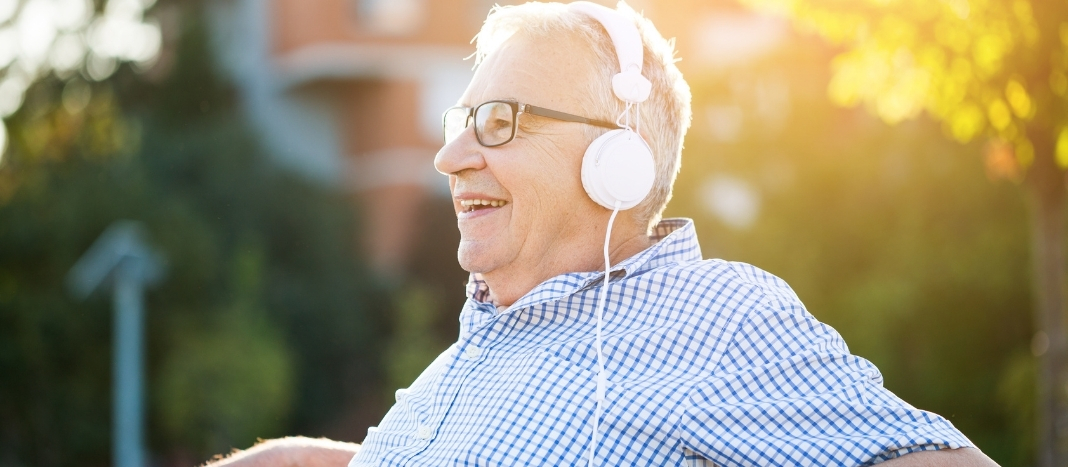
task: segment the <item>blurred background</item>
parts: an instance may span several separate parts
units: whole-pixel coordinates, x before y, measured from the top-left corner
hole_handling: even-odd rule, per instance
[[[106,286],[85,298],[68,288],[69,271],[110,224],[125,219],[141,223],[145,241],[165,264],[162,280],[145,290],[145,441],[151,465],[189,466],[264,438],[298,434],[358,442],[390,407],[395,389],[405,386],[456,337],[466,275],[455,262],[458,238],[446,181],[430,164],[440,143],[440,112],[455,103],[472,74],[471,43],[493,0],[0,0],[0,319],[0,466],[111,465],[113,304]],[[888,387],[914,406],[944,415],[1001,465],[1036,464],[1036,371],[1051,342],[1034,318],[1029,177],[1043,157],[1067,156],[1068,6],[1034,0],[743,0],[631,0],[668,37],[677,37],[681,68],[693,90],[694,117],[668,216],[694,217],[705,256],[752,263],[787,280],[814,315],[841,331],[852,351],[876,363]]]

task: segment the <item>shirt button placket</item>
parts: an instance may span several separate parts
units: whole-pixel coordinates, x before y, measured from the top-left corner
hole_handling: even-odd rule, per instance
[[[425,424],[420,424],[417,429],[417,434],[416,432],[418,438],[424,440],[430,440],[433,436],[433,429],[429,426]]]
[[[476,360],[481,354],[482,350],[477,346],[473,344],[468,344],[464,350],[463,355],[466,360]]]
[[[478,332],[472,332],[459,355],[460,359],[468,362],[475,363],[483,356],[484,349],[472,343],[470,339]],[[457,372],[451,372],[446,374],[442,384],[443,387],[449,387],[453,390],[450,396],[455,397],[456,393],[459,389],[459,384],[456,384],[458,379],[462,380],[472,369],[475,365],[464,365],[464,370]],[[435,436],[435,428],[429,424],[422,422],[416,427],[415,437],[428,444]],[[439,428],[442,420],[439,418],[436,422]],[[444,418],[444,414],[436,414],[435,416],[440,415]]]

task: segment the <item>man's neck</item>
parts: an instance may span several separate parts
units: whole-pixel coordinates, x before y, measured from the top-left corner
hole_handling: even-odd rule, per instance
[[[534,261],[522,263],[530,265],[522,270],[497,270],[480,275],[488,287],[490,299],[495,306],[509,306],[543,282],[558,275],[576,272],[588,272],[604,270],[604,228],[600,228],[600,239],[596,241],[590,240],[583,242],[571,248],[555,251],[553,255],[544,255]],[[622,226],[617,223],[613,230],[610,246],[610,264],[615,265],[639,253],[655,243],[643,229],[632,226]]]

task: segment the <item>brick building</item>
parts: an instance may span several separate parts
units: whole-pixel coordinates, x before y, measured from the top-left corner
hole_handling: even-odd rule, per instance
[[[382,277],[405,277],[411,270],[421,236],[431,227],[440,243],[446,230],[454,237],[446,179],[433,171],[432,158],[440,146],[440,114],[458,99],[472,75],[472,60],[462,60],[475,52],[471,41],[492,5],[518,2],[483,0],[216,0],[212,5],[211,20],[217,58],[239,88],[246,111],[278,163],[314,179],[350,190],[364,217],[363,241],[370,264]],[[689,0],[630,0],[630,5],[652,18],[665,37],[678,37],[682,71],[703,73],[742,62],[775,45],[783,29],[780,22],[741,11],[733,2]],[[437,226],[428,218],[428,202],[448,216]],[[614,5],[615,1],[597,0],[601,4]]]

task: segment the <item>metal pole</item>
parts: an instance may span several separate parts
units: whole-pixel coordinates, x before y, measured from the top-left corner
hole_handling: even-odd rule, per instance
[[[127,259],[115,270],[114,299],[114,327],[115,331],[113,377],[113,448],[115,467],[144,467],[143,432],[143,385],[142,370],[143,340],[142,336],[143,322],[142,283],[134,268]]]
[[[144,444],[144,392],[143,371],[144,339],[143,335],[144,319],[143,295],[145,287],[160,282],[165,271],[165,260],[146,244],[144,229],[139,223],[131,221],[115,221],[73,266],[67,276],[67,284],[72,294],[81,299],[87,299],[95,290],[111,287],[113,294],[114,319],[113,328],[113,420],[112,453],[114,467],[144,467],[146,455]]]

